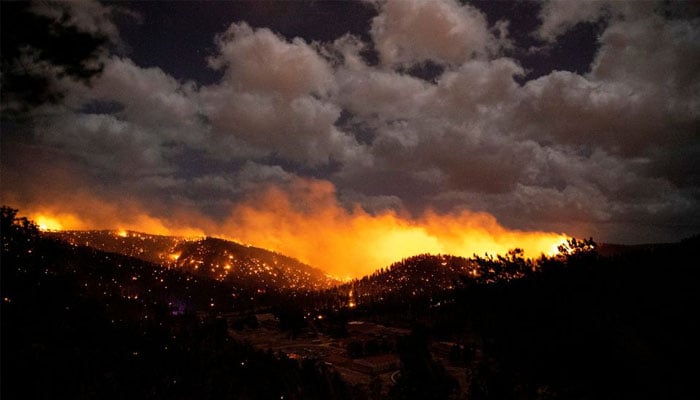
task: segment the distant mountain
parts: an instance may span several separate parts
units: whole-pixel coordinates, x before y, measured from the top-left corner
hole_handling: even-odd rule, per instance
[[[47,235],[67,242],[75,246],[87,246],[100,250],[130,256],[166,267],[177,269],[216,280],[255,289],[261,292],[276,289],[322,289],[331,287],[339,283],[321,271],[292,258],[260,248],[242,245],[235,242],[210,237],[202,238],[189,238],[154,235],[130,231],[94,230],[90,231],[65,231],[44,233]]]

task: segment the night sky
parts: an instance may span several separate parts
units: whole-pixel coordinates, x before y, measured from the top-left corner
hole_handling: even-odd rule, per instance
[[[499,236],[532,231],[622,243],[675,241],[700,232],[700,9],[697,3],[637,1],[468,2],[403,0],[351,2],[116,2],[34,3],[30,11],[51,22],[108,39],[96,54],[104,69],[85,84],[25,48],[22,58],[2,62],[46,79],[61,99],[28,105],[2,90],[2,203],[60,219],[62,228],[154,228],[160,232],[196,232],[237,238],[285,251],[311,237],[353,237],[346,244],[375,241],[377,232],[364,232],[366,224],[388,224],[393,229],[454,229],[452,221],[466,229],[496,231]],[[318,240],[313,247],[331,246]]]

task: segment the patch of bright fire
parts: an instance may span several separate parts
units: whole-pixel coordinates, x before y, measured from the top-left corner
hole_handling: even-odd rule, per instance
[[[40,230],[45,231],[53,231],[62,230],[63,226],[57,219],[43,215],[39,215],[35,218],[35,222]]]
[[[229,218],[218,223],[200,215],[190,215],[173,222],[154,218],[144,213],[138,218],[128,221],[105,219],[101,224],[110,223],[119,228],[113,232],[122,237],[130,236],[132,231],[180,236],[184,233],[197,232],[202,236],[200,226],[213,236],[249,244],[284,254],[321,269],[330,276],[345,278],[359,278],[407,257],[419,254],[449,254],[466,257],[488,254],[505,254],[509,249],[522,248],[527,258],[536,258],[543,254],[549,256],[558,254],[558,246],[566,242],[567,235],[551,232],[511,230],[500,225],[491,214],[466,212],[451,214],[426,213],[418,217],[407,217],[391,211],[375,214],[367,212],[358,207],[350,210],[343,207],[337,202],[334,192],[321,190],[312,185],[308,203],[316,206],[302,209],[284,193],[272,191],[255,201],[239,204],[232,212]],[[95,216],[86,214],[84,222],[69,213],[53,213],[41,212],[29,216],[44,230],[101,229],[89,221],[103,221]],[[168,254],[171,262],[177,262],[180,254]],[[174,223],[177,229],[169,229],[170,223]]]

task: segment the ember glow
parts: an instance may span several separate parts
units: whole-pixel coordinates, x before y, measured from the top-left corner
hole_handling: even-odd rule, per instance
[[[43,229],[110,229],[187,237],[212,235],[270,249],[292,256],[340,277],[357,277],[416,253],[497,254],[518,247],[529,257],[555,253],[566,236],[592,237],[601,242],[626,244],[675,241],[698,233],[700,217],[697,126],[700,80],[697,13],[680,2],[595,2],[573,9],[564,1],[502,3],[412,0],[349,2],[271,2],[272,11],[256,16],[219,1],[200,7],[174,2],[166,19],[149,2],[130,2],[122,7],[86,0],[77,8],[70,2],[41,2],[14,10],[48,25],[48,32],[76,29],[84,35],[83,48],[71,37],[58,37],[63,47],[85,57],[60,66],[32,33],[13,34],[15,54],[3,63],[2,130],[0,199],[39,221]],[[38,83],[38,94],[23,89],[28,80]],[[167,38],[186,38],[173,47]],[[122,12],[139,18],[113,18]]]
[[[63,226],[57,219],[50,217],[40,215],[36,217],[35,222],[39,228],[39,229],[43,231],[62,230]]]
[[[33,215],[31,219],[35,222],[38,228],[43,231],[52,231],[76,229],[80,229],[82,226],[76,216],[72,214],[60,213],[55,214],[46,212],[41,212]]]
[[[336,199],[333,186],[326,182],[306,181],[302,184],[304,190],[303,201],[299,201],[299,193],[290,194],[273,187],[262,195],[238,206],[226,224],[225,231],[235,239],[280,252],[297,258],[336,276],[360,277],[403,258],[422,253],[459,255],[469,257],[475,254],[502,254],[516,247],[522,248],[528,257],[537,257],[541,254],[554,255],[557,247],[568,237],[563,233],[515,231],[505,228],[490,214],[465,211],[455,214],[440,214],[428,211],[417,217],[405,216],[396,212],[371,214],[358,207],[348,210],[340,205]]]
[[[276,251],[322,269],[329,274],[343,278],[362,277],[403,258],[423,253],[459,255],[469,257],[475,254],[502,254],[516,247],[523,248],[526,256],[535,258],[542,254],[550,255],[557,253],[557,247],[568,237],[562,233],[510,230],[499,224],[495,217],[487,213],[465,211],[449,214],[442,214],[429,210],[415,217],[405,212],[387,211],[376,213],[367,212],[358,205],[349,209],[340,204],[333,185],[327,181],[300,179],[287,187],[270,186],[233,207],[228,217],[222,223],[197,213],[176,212],[177,218],[171,221],[162,216],[151,216],[147,210],[130,213],[102,213],[122,208],[116,205],[100,209],[76,207],[85,211],[79,220],[77,211],[50,214],[44,211],[36,214],[28,213],[44,229],[108,229],[112,226],[119,226],[118,235],[127,235],[127,230],[157,234],[189,237],[210,235]],[[176,260],[180,254],[171,254],[171,259]]]
[[[132,231],[154,234],[187,237],[200,237],[205,235],[205,231],[200,228],[194,228],[197,224],[188,222],[198,219],[190,215],[173,214],[171,219],[160,217],[152,216],[153,212],[148,210],[144,206],[129,202],[125,202],[118,199],[111,203],[104,199],[93,197],[83,192],[64,197],[56,196],[50,199],[41,198],[25,203],[19,202],[18,207],[43,230],[114,230],[117,235],[125,237]],[[51,200],[55,200],[60,204],[45,204]]]

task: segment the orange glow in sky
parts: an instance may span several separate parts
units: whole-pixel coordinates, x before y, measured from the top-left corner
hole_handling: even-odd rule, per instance
[[[48,216],[40,215],[35,218],[35,222],[40,230],[44,231],[53,230],[63,230],[63,225],[56,219]]]
[[[79,229],[80,223],[76,216],[72,214],[60,213],[55,214],[46,212],[42,212],[33,215],[29,218],[33,220],[40,230],[45,231],[67,230],[74,229]]]
[[[567,236],[561,233],[511,230],[504,227],[489,213],[464,211],[458,213],[442,214],[429,210],[416,217],[390,211],[370,213],[358,206],[348,209],[339,203],[333,185],[326,181],[298,179],[292,186],[283,188],[272,186],[250,197],[232,208],[227,218],[218,220],[190,211],[172,212],[168,218],[151,216],[144,208],[131,205],[127,212],[117,205],[108,205],[95,199],[84,199],[84,205],[70,203],[76,208],[62,212],[49,212],[47,207],[36,213],[26,212],[44,230],[113,229],[117,226],[121,235],[128,230],[156,234],[182,236],[216,236],[268,249],[293,257],[341,278],[360,277],[407,257],[422,253],[449,254],[470,257],[474,254],[502,254],[516,247],[523,248],[526,257],[535,258],[542,254],[551,255],[557,253],[557,246],[566,240]]]
[[[428,210],[418,218],[405,217],[390,211],[379,214],[371,214],[358,207],[349,211],[338,203],[332,184],[320,181],[306,181],[301,184],[300,193],[289,193],[273,187],[263,194],[237,206],[232,215],[224,224],[223,233],[228,233],[237,240],[281,252],[323,269],[334,276],[360,277],[407,257],[421,253],[450,254],[469,257],[475,254],[503,254],[516,247],[523,248],[527,257],[537,257],[541,254],[555,254],[557,245],[566,240],[567,236],[559,233],[514,231],[501,226],[491,214],[464,211],[456,214],[439,214]]]

